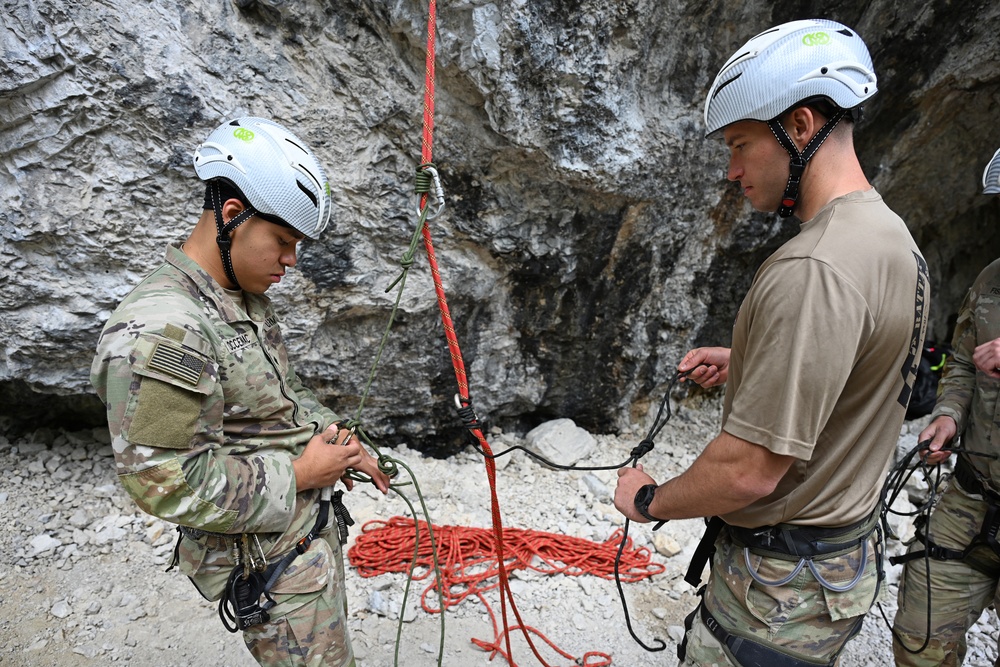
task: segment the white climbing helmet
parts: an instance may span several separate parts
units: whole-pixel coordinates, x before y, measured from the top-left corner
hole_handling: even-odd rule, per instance
[[[855,109],[877,92],[877,81],[870,55],[864,42],[858,34],[840,23],[823,19],[793,21],[774,27],[752,38],[727,61],[718,74],[707,96],[704,112],[707,136],[732,123],[742,120],[770,121],[801,102],[815,98],[826,98],[842,109]]]
[[[983,177],[983,194],[1000,194],[1000,150],[997,150],[984,170]]]
[[[311,238],[316,239],[327,225],[331,212],[330,188],[323,169],[310,149],[280,124],[266,119],[254,117],[243,117],[223,123],[194,152],[194,167],[200,179],[207,181],[222,178],[232,182],[244,195],[255,210],[261,214],[277,218]]]

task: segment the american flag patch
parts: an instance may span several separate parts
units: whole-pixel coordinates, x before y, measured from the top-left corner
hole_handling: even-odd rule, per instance
[[[206,363],[201,359],[169,344],[157,343],[152,355],[147,364],[148,368],[162,372],[192,385],[197,385]]]

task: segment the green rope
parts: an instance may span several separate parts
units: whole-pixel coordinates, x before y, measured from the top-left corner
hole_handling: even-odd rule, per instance
[[[418,497],[427,526],[431,543],[431,551],[437,583],[436,588],[439,602],[441,630],[439,640],[438,666],[442,666],[445,638],[445,604],[443,590],[443,581],[438,558],[438,551],[432,523],[424,499],[412,470],[404,463],[400,462],[410,476]],[[404,615],[414,571],[417,565],[419,555],[420,533],[419,522],[414,520],[414,537],[415,545],[400,610],[399,620],[398,618],[394,660],[394,666],[399,667],[399,651]],[[415,509],[408,498],[396,491],[408,506],[412,517],[417,517]]]
[[[399,667],[399,649],[402,632],[403,619],[413,577],[419,556],[420,531],[414,506],[408,497],[400,491],[400,487],[412,485],[420,504],[430,537],[441,615],[441,630],[439,642],[438,667],[442,667],[445,638],[445,606],[442,588],[443,584],[433,526],[424,498],[412,470],[403,462],[381,452],[369,438],[362,427],[360,416],[369,395],[399,307],[409,271],[413,264],[427,217],[427,206],[423,206],[408,248],[400,260],[401,272],[386,289],[386,293],[398,286],[395,300],[354,417],[341,422],[342,426],[350,430],[376,453],[378,469],[391,479],[397,476],[400,466],[406,470],[410,478],[410,482],[390,482],[390,488],[405,502],[414,518],[415,534],[415,547],[401,605],[397,629],[394,666]],[[430,165],[420,165],[417,171],[415,189],[418,194],[431,192],[433,178],[424,168]],[[371,476],[351,469],[345,476],[356,482],[372,483]]]

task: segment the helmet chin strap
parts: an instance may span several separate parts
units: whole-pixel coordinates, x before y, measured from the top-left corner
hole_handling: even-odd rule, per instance
[[[820,129],[800,152],[777,117],[768,121],[768,125],[775,137],[790,155],[789,179],[777,213],[782,217],[788,217],[792,215],[795,206],[799,197],[799,187],[803,173],[808,162],[837,125],[846,115],[847,110],[839,109]]]
[[[237,289],[242,289],[236,277],[232,263],[231,254],[231,233],[241,224],[258,212],[251,205],[247,207],[227,223],[223,222],[222,205],[219,183],[213,181],[210,185],[216,224],[218,232],[216,241],[220,249],[223,267],[227,277]]]

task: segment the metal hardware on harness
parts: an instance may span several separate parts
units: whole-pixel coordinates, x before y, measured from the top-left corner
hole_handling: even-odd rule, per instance
[[[271,620],[267,610],[276,603],[269,594],[267,583],[267,572],[252,572],[248,575],[242,575],[239,568],[234,567],[219,605],[220,618],[228,631],[233,632],[246,629]],[[264,604],[260,602],[262,596],[267,600]]]
[[[242,552],[244,573],[245,577],[249,577],[252,572],[263,572],[267,567],[267,562],[266,557],[260,543],[259,539],[255,533],[245,534],[240,535],[240,551]]]
[[[218,612],[225,628],[233,633],[270,620],[268,610],[275,606],[276,602],[269,593],[279,578],[296,558],[307,551],[312,542],[326,525],[329,517],[330,501],[321,501],[316,521],[310,531],[274,563],[268,565],[265,556],[261,553],[259,559],[254,559],[255,566],[248,565],[252,556],[247,535],[241,536],[244,565],[240,568],[238,561],[230,574],[218,606]],[[253,569],[263,563],[263,569]],[[260,544],[257,540],[256,547],[260,551]]]
[[[701,573],[714,553],[714,542],[725,527],[735,545],[744,547],[744,557],[748,571],[757,583],[767,586],[781,586],[791,581],[807,563],[811,571],[821,585],[834,592],[844,592],[851,589],[859,582],[868,560],[868,538],[877,528],[879,513],[877,508],[871,515],[851,526],[836,529],[806,528],[799,530],[789,530],[776,525],[755,529],[746,529],[727,525],[720,517],[712,517],[707,523],[706,530],[695,551],[684,580],[696,588],[701,584]],[[863,548],[861,566],[853,580],[844,588],[830,584],[818,572],[812,561],[816,559],[822,560],[848,553],[859,547]],[[762,579],[750,563],[749,553],[791,561],[799,562],[790,574],[780,580],[770,581]]]

